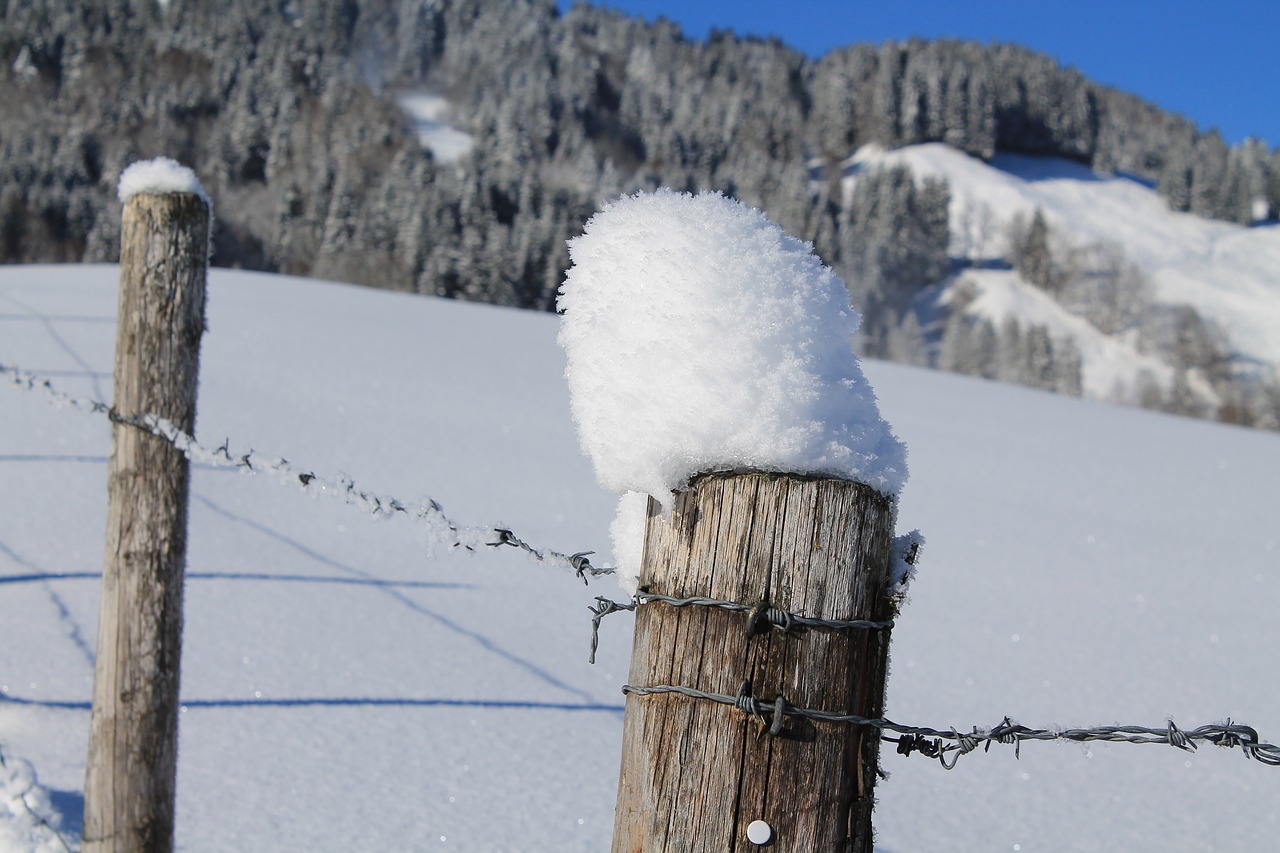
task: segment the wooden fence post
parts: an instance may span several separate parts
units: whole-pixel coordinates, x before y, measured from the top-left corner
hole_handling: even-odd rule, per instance
[[[189,472],[186,458],[165,441],[139,428],[118,423],[112,426],[112,450],[108,470],[108,514],[86,781],[83,851],[169,851],[173,844],[182,612]],[[199,346],[203,331],[210,214],[206,200],[192,193],[144,193],[127,198],[123,209],[119,304],[114,375],[114,412],[123,417],[157,414],[188,434],[194,433]]]
[[[760,842],[748,838],[748,826],[761,819],[771,828],[770,850],[871,853],[873,791],[878,770],[879,732],[863,727],[788,717],[783,733],[775,738],[737,707],[668,693],[627,696],[613,851],[750,851]],[[889,620],[895,610],[887,591],[893,520],[891,501],[870,488],[850,481],[770,474],[713,475],[698,477],[667,514],[651,499],[640,582],[643,591],[680,598],[702,596],[750,605],[759,601],[799,615],[832,620]],[[877,718],[882,715],[889,630],[813,629],[771,630],[749,639],[746,614],[703,606],[676,607],[653,602],[638,608],[629,681],[634,686],[674,685],[734,696],[747,679],[755,696],[770,700],[782,694],[792,706]]]

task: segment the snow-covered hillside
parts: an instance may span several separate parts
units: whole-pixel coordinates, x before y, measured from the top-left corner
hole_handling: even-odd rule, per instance
[[[854,179],[861,169],[904,163],[918,177],[943,176],[951,187],[952,256],[978,265],[953,277],[949,288],[966,288],[977,298],[965,308],[971,315],[992,320],[997,326],[1010,316],[1024,323],[1047,325],[1056,338],[1074,340],[1082,355],[1084,394],[1095,399],[1113,399],[1118,381],[1132,390],[1145,370],[1166,389],[1173,379],[1173,366],[1140,349],[1134,335],[1105,335],[1023,280],[1001,260],[1008,257],[1007,231],[1015,217],[1029,218],[1040,209],[1059,243],[1067,247],[1106,247],[1147,275],[1157,304],[1188,305],[1225,332],[1239,369],[1261,369],[1273,376],[1280,362],[1280,225],[1273,223],[1249,228],[1172,211],[1150,185],[1121,175],[1101,176],[1085,166],[1062,159],[1000,153],[988,164],[943,144],[925,144],[889,151],[868,146],[845,164]]]
[[[611,833],[629,642],[627,615],[604,622],[597,666],[586,664],[593,597],[622,595],[610,580],[582,583],[508,549],[471,554],[432,550],[429,532],[403,520],[372,522],[353,509],[268,479],[197,467],[193,477],[183,676],[177,841],[181,851],[605,850]],[[1271,743],[1280,739],[1280,686],[1268,674],[1278,646],[1280,436],[1077,400],[920,369],[865,362],[883,414],[909,448],[912,477],[902,496],[900,523],[929,537],[919,576],[894,634],[887,714],[897,722],[966,729],[1011,717],[1027,726],[1247,722]],[[460,522],[507,524],[531,543],[566,551],[606,549],[615,498],[599,489],[574,434],[553,316],[271,276],[214,271],[203,351],[198,435],[208,443],[261,451],[408,501],[430,495]],[[78,832],[104,518],[108,425],[99,417],[49,406],[39,394],[3,387],[0,399],[0,850],[62,850],[31,810],[73,837]],[[880,851],[1262,851],[1280,834],[1280,770],[1244,760],[1240,750],[1032,743],[963,757],[954,771],[886,749],[876,819]],[[113,267],[0,267],[0,361],[49,375],[66,392],[106,399],[110,396],[116,273]]]

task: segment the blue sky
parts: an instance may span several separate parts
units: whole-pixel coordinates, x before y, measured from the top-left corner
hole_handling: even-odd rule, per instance
[[[1204,130],[1215,127],[1233,144],[1250,135],[1267,139],[1273,147],[1280,144],[1280,0],[1069,0],[981,0],[875,0],[605,0],[599,4],[651,20],[661,15],[680,24],[686,37],[702,39],[711,27],[747,34],[778,36],[789,45],[814,56],[850,42],[901,39],[916,35],[1018,43],[1052,56],[1098,82],[1126,90],[1195,121]],[[565,10],[573,0],[557,0]]]

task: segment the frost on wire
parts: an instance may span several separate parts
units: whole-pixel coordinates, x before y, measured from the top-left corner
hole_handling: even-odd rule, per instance
[[[569,245],[571,264],[557,302],[564,315],[559,340],[567,355],[566,372],[579,439],[604,487],[618,494],[647,493],[669,508],[674,494],[702,472],[755,470],[831,476],[862,482],[889,496],[897,495],[907,478],[906,450],[883,419],[850,342],[861,318],[850,306],[845,284],[812,252],[812,246],[786,234],[763,214],[719,193],[682,194],[666,189],[625,197],[604,206]],[[637,573],[635,522],[643,517],[643,501],[628,499],[613,529],[622,574]]]

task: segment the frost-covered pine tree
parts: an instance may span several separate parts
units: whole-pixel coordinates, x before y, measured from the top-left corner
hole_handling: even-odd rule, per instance
[[[1015,221],[1012,237],[1013,263],[1020,276],[1026,281],[1048,292],[1056,294],[1060,291],[1063,277],[1055,262],[1049,226],[1042,210],[1037,207],[1025,229],[1021,230]]]

